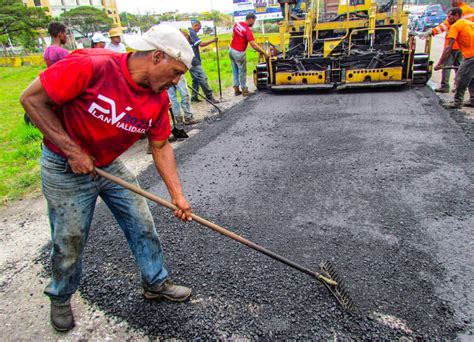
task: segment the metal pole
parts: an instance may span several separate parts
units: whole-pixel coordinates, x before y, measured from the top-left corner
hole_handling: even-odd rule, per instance
[[[219,91],[220,99],[218,100],[222,101],[223,97],[222,96],[221,74],[220,69],[219,50],[218,41],[216,41],[216,53],[217,69],[218,73]],[[217,38],[217,30],[214,15],[213,17],[214,37]],[[212,10],[212,0],[211,1],[211,12]]]

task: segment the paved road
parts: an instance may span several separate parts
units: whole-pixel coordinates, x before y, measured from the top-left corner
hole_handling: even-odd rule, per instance
[[[87,300],[152,337],[177,338],[243,337],[267,340],[288,338],[297,339],[315,339],[341,337],[364,338],[432,337],[448,338],[471,333],[474,302],[473,237],[473,174],[474,166],[473,143],[456,122],[438,104],[433,94],[426,88],[404,91],[355,92],[342,94],[294,94],[290,95],[258,94],[226,113],[221,120],[199,125],[201,132],[179,148],[177,154],[184,186],[195,211],[267,247],[314,269],[321,260],[330,259],[336,264],[357,304],[358,310],[351,313],[343,312],[322,285],[310,278],[195,224],[180,224],[163,209],[151,205],[173,277],[176,282],[188,284],[195,290],[193,300],[185,304],[151,303],[144,300],[140,291],[140,277],[117,224],[102,206],[98,208],[86,253],[81,293]],[[140,176],[142,186],[159,194],[166,194],[155,172],[150,168]]]

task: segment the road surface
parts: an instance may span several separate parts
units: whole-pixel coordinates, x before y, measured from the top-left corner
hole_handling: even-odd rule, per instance
[[[352,92],[314,95],[309,93],[285,95],[260,93],[226,113],[221,119],[200,124],[201,132],[178,149],[177,156],[184,188],[196,212],[295,261],[316,269],[320,261],[328,259],[335,263],[357,305],[357,311],[347,313],[341,309],[323,286],[310,278],[195,224],[180,224],[165,210],[151,205],[173,280],[193,287],[193,301],[183,304],[155,303],[144,300],[140,291],[140,276],[120,230],[108,211],[99,206],[85,256],[81,293],[84,298],[111,315],[124,320],[132,327],[151,337],[189,339],[219,337],[241,337],[255,339],[315,339],[343,337],[392,339],[401,337],[440,338],[471,336],[474,301],[473,242],[473,172],[474,161],[472,136],[438,105],[435,95],[427,88],[402,91]],[[158,194],[167,194],[151,166],[140,178],[143,187]]]

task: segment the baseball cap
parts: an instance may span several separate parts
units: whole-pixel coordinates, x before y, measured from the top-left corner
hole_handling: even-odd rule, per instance
[[[97,32],[92,36],[91,40],[95,43],[99,43],[101,42],[108,43],[110,40],[105,37],[102,33]]]
[[[191,67],[191,63],[194,56],[193,51],[189,43],[180,31],[176,28],[167,24],[160,24],[152,27],[142,35],[124,35],[124,43],[129,47],[137,51],[149,51],[159,49],[171,57],[185,64],[188,69]]]

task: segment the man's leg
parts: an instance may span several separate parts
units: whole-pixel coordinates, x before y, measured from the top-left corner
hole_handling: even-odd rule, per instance
[[[182,301],[188,299],[192,291],[185,287],[173,285],[168,278],[168,272],[164,264],[164,254],[155,227],[152,215],[144,198],[122,187],[103,178],[100,178],[100,195],[112,212],[123,231],[126,237],[130,248],[140,269],[146,298],[164,298],[176,301]],[[108,166],[102,169],[126,181],[139,186],[136,178],[123,164],[119,159]]]
[[[184,120],[189,120],[193,118],[193,114],[190,101],[190,98],[187,86],[186,80],[183,76],[176,87],[176,88],[179,93],[181,97],[181,107],[183,111],[184,116]]]
[[[60,331],[65,331],[70,329],[74,326],[74,322],[70,305],[70,298],[77,289],[82,269],[82,254],[88,235],[98,193],[94,183],[88,175],[75,175],[69,169],[66,160],[50,151],[44,146],[41,159],[41,173],[43,193],[47,201],[53,247],[51,253],[51,266],[52,272],[51,281],[45,289],[45,294],[51,298],[51,320],[54,327]]]
[[[237,51],[230,49],[229,51],[229,55],[231,62],[232,71],[233,81],[233,86],[238,88],[240,85],[239,68],[236,59],[236,55]]]
[[[442,69],[442,74],[441,83],[439,88],[435,89],[436,92],[444,93],[448,93],[450,88],[450,81],[451,69]],[[450,55],[447,58],[444,64],[445,67],[452,67],[454,62],[455,56],[455,51],[452,51]]]
[[[173,114],[177,120],[178,121],[182,121],[180,108],[177,96],[177,86],[172,86],[167,90],[168,94],[168,96],[172,104],[172,108]]]
[[[454,102],[445,106],[445,107],[450,108],[458,108],[462,107],[464,98],[465,91],[469,87],[473,77],[474,77],[474,58],[464,61],[459,68],[456,77],[456,91],[454,97]],[[474,88],[470,88],[474,91]]]
[[[200,85],[198,72],[196,66],[192,66],[189,70],[190,73],[192,78],[192,87],[193,89],[191,97],[191,101],[196,102],[200,102],[197,92],[199,92],[199,83]]]
[[[240,83],[242,88],[242,95],[244,96],[248,96],[249,92],[246,84],[247,68],[246,59],[246,55],[245,51],[241,52],[240,53],[238,63]]]

